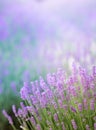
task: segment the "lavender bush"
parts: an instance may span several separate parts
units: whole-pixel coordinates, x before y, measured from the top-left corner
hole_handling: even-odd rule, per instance
[[[31,82],[31,84],[29,84],[25,82],[23,87],[20,92],[22,98],[24,102],[21,102],[20,105],[21,106],[17,111],[15,105],[12,106],[12,109],[16,117],[20,124],[20,128],[24,130],[53,130],[96,130],[96,110],[95,112],[96,106],[96,86],[95,88],[96,80],[96,66],[93,66],[91,70],[87,70],[81,67],[76,67],[73,63],[72,71],[70,74],[66,73],[62,68],[58,69],[56,73],[52,73],[47,74],[47,76],[45,80],[41,77],[38,81]],[[16,130],[16,126],[15,128],[14,123],[12,120],[11,115],[10,117],[4,109],[3,113],[7,119],[8,119],[14,130]]]
[[[65,66],[66,70],[66,72],[70,70],[70,65],[73,60],[74,60],[78,63],[79,62],[84,66],[87,68],[91,66],[91,64],[95,63],[95,53],[94,49],[96,45],[94,44],[96,43],[90,44],[89,43],[90,48],[87,48],[86,42],[84,47],[83,43],[81,46],[83,46],[79,49],[79,53],[81,51],[80,55],[78,55],[78,59],[76,58],[78,49],[77,50],[78,44],[72,44],[69,46],[75,46],[75,48],[73,47],[70,54],[68,54],[68,49],[69,43],[67,46],[66,42],[64,45],[62,44],[57,43],[56,45],[54,42],[55,49],[54,51],[52,46],[49,42],[44,45],[40,47],[41,44],[36,46],[37,47],[33,47],[31,43],[27,44],[23,44],[24,43],[18,44],[14,44],[6,45],[0,44],[1,49],[0,56],[1,63],[0,66],[0,74],[1,72],[0,79],[0,102],[1,106],[0,107],[0,112],[2,109],[6,109],[7,111],[11,111],[10,110],[11,105],[15,102],[15,104],[17,107],[19,106],[20,96],[18,92],[20,89],[24,81],[28,83],[31,79],[34,80],[38,79],[39,75],[43,75],[43,77],[45,76],[48,71],[53,72],[53,70],[55,71],[58,66]],[[6,125],[4,124],[5,122],[1,113],[0,119],[1,123],[0,124],[0,128],[1,128]],[[88,58],[90,60],[87,60],[87,58],[84,60],[84,57],[89,57]],[[48,49],[46,52],[46,45]],[[26,41],[28,41],[28,39],[23,40]],[[9,52],[9,47],[10,45],[10,50]],[[6,99],[6,105],[5,102],[4,102]],[[22,44],[23,45],[23,49],[22,46]],[[36,59],[33,58],[36,57]],[[91,56],[90,54],[91,52]],[[38,65],[39,63],[39,67]]]

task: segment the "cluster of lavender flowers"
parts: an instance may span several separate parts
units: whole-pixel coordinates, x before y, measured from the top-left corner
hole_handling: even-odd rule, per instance
[[[25,82],[23,87],[20,92],[21,96],[21,97],[24,101],[20,103],[20,107],[17,111],[15,105],[11,106],[14,113],[20,124],[20,128],[24,130],[96,130],[96,101],[96,86],[95,88],[96,80],[96,66],[93,66],[91,71],[89,71],[81,67],[77,67],[73,64],[72,71],[73,72],[65,73],[64,69],[59,68],[56,73],[52,73],[47,74],[47,76],[45,80],[41,77],[38,81],[31,82],[31,84],[26,83]],[[16,129],[12,120],[11,115],[10,117],[4,109],[3,113],[15,130],[17,130]]]

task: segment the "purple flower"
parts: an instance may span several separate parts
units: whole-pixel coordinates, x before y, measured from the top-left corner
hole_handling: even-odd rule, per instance
[[[61,122],[62,128],[62,130],[66,130],[65,125],[64,127],[64,122]]]
[[[31,113],[32,115],[34,111],[34,110],[33,106],[26,106],[27,111]]]
[[[58,116],[56,112],[54,115],[54,119],[57,123],[58,119]]]
[[[7,113],[4,109],[2,112],[3,114],[8,120],[11,125],[13,125],[13,123],[12,119]]]
[[[36,125],[36,122],[33,116],[29,118],[31,119],[30,120],[32,124]]]
[[[47,83],[51,86],[56,86],[56,75],[54,74],[49,74],[51,73],[47,74]]]
[[[83,100],[84,107],[87,111],[88,108],[87,99],[86,98],[84,99]]]
[[[75,113],[77,112],[75,108],[72,106],[71,105],[70,110]]]
[[[40,77],[40,85],[43,90],[46,90],[47,89],[47,85],[42,77]]]
[[[75,97],[77,96],[76,87],[74,86],[70,86],[69,91],[72,96]]]
[[[24,86],[22,89],[21,87],[20,94],[22,99],[25,100],[28,98],[28,93],[26,88]]]
[[[90,109],[93,110],[95,109],[95,103],[93,99],[90,101]]]
[[[77,126],[76,123],[74,119],[72,119],[71,122],[74,130],[77,130]]]
[[[83,110],[83,106],[82,103],[79,103],[78,106],[79,111],[81,112]]]
[[[51,89],[47,88],[46,91],[46,92],[48,99],[52,101],[54,96],[53,91]]]
[[[17,114],[15,105],[12,105],[12,109],[16,117],[19,115]]]
[[[46,106],[48,102],[46,92],[42,92],[40,100],[40,104],[42,108],[46,107]]]
[[[64,104],[63,107],[67,112],[68,109],[68,105],[66,104]]]
[[[57,81],[56,85],[57,89],[57,91],[61,92],[63,90],[63,86],[62,82],[58,81]]]
[[[92,84],[91,83],[90,88],[93,92],[95,87],[95,86],[96,85]]]
[[[17,114],[18,112],[18,116],[22,119],[23,117],[23,113],[22,109],[19,108]]]
[[[96,66],[93,66],[92,70],[93,68],[93,75],[95,78],[96,74]]]
[[[38,124],[37,123],[36,130],[41,130],[41,126]]]
[[[63,69],[61,68],[60,67],[57,71],[57,75],[56,76],[59,81],[61,81],[62,84],[64,84],[65,78],[65,73]]]
[[[32,104],[37,105],[39,101],[38,102],[38,97],[32,95],[31,97],[30,95],[30,98],[32,102]],[[39,100],[41,99],[40,97]]]
[[[90,129],[89,125],[86,125],[86,130],[90,130]]]
[[[58,101],[60,108],[63,108],[63,104],[62,100],[59,99]]]
[[[34,94],[36,90],[36,87],[34,82],[31,82],[31,87],[33,95]]]
[[[25,103],[21,102],[20,105],[22,109],[22,112],[23,116],[22,114],[23,118],[27,118],[26,117],[28,113],[27,108],[24,104]]]

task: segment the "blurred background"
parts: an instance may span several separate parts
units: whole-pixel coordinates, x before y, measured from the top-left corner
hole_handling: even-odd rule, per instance
[[[0,3],[0,130],[12,130],[8,123],[2,114],[2,109],[6,109],[14,118],[11,108],[12,104],[16,104],[17,108],[19,106],[20,98],[19,92],[21,87],[23,86],[23,82],[28,82],[36,80],[41,76],[45,76],[49,72],[54,72],[58,67],[62,67],[66,70],[70,69],[73,62],[89,68],[96,63],[95,57],[96,57],[96,0],[77,0],[79,1],[73,0],[69,1],[69,0],[14,0],[1,0]]]

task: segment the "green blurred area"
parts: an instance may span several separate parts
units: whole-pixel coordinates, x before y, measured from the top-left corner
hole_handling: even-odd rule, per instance
[[[23,58],[21,54],[22,50],[20,49],[23,49],[16,45],[19,45],[19,42],[17,42],[19,38],[17,38],[17,40],[11,43],[10,40],[4,41],[5,42],[0,42],[0,88],[1,92],[0,97],[0,130],[8,129],[8,123],[4,117],[3,117],[2,113],[2,109],[3,109],[7,110],[10,115],[11,112],[12,114],[11,109],[12,104],[14,104],[18,107],[19,106],[19,102],[21,101],[19,92],[21,87],[23,86],[24,79],[26,82],[28,78],[28,81],[37,79],[36,69],[32,67],[32,68],[30,67],[29,66],[30,61],[32,64],[33,60],[29,61]],[[26,71],[29,71],[28,74],[25,74],[25,77],[23,77],[24,73],[26,73]],[[33,45],[30,44],[31,47],[34,48]],[[23,43],[22,46],[23,48]],[[31,68],[31,70],[29,69]]]

